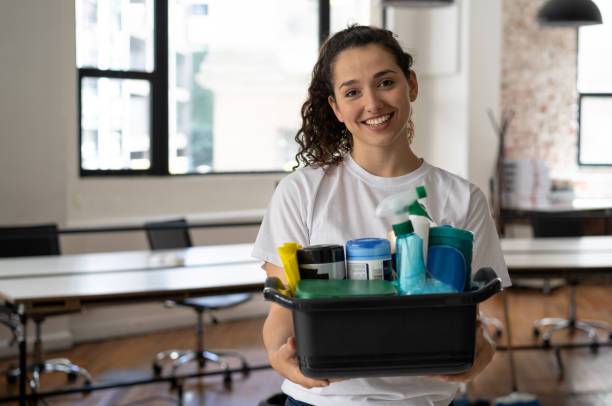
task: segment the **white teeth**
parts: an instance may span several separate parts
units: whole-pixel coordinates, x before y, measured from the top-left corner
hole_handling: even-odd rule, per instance
[[[385,122],[390,119],[391,115],[392,114],[387,114],[389,115],[382,116],[374,119],[366,120],[365,123],[372,126],[381,124]]]

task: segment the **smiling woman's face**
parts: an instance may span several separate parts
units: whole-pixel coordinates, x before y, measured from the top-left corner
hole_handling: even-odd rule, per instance
[[[344,123],[353,136],[353,150],[362,150],[368,147],[392,148],[400,142],[407,142],[408,122],[411,107],[410,102],[415,100],[418,92],[416,77],[412,71],[409,81],[404,75],[391,53],[378,44],[369,44],[362,47],[350,48],[341,52],[336,58],[333,67],[333,77],[334,97],[330,96],[328,100],[338,120]]]

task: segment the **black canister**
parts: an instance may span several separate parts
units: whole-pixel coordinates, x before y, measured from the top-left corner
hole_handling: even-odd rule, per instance
[[[300,278],[303,279],[346,279],[346,271],[345,264],[344,247],[340,245],[314,245],[303,248],[297,250],[297,258],[299,266]]]

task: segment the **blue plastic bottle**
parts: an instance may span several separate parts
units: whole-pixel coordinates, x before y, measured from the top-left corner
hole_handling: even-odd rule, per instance
[[[397,274],[400,294],[411,294],[418,293],[425,284],[426,280],[426,270],[423,259],[423,241],[414,231],[411,221],[409,220],[400,224],[392,225],[397,238],[396,243]]]

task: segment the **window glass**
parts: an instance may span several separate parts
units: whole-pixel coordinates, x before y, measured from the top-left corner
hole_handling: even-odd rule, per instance
[[[599,25],[580,27],[579,32],[578,55],[578,76],[577,87],[580,94],[579,127],[579,164],[594,165],[612,165],[612,156],[609,152],[612,148],[612,74],[612,40],[612,1],[606,0],[594,0],[602,14],[603,24]]]
[[[145,80],[119,79],[87,77],[82,79],[81,90],[81,168],[91,170],[120,170],[125,169],[142,170],[150,168],[150,147],[151,143],[150,124],[151,119],[150,106],[150,83]]]
[[[77,66],[107,70],[131,70],[153,72],[153,22],[153,0],[75,0],[76,23]]]
[[[608,165],[612,165],[612,95],[608,96],[582,96],[580,106],[580,163],[585,164]]]
[[[612,1],[608,0],[597,0],[595,2],[599,8],[602,14],[603,24],[590,26],[581,27],[579,31],[578,62],[578,90],[582,93],[612,93],[612,55]]]
[[[293,166],[297,148],[293,139],[300,125],[300,109],[306,97],[311,71],[316,59],[318,48],[318,0],[206,0],[170,0],[169,6],[169,169],[171,173],[190,173],[287,170]]]

